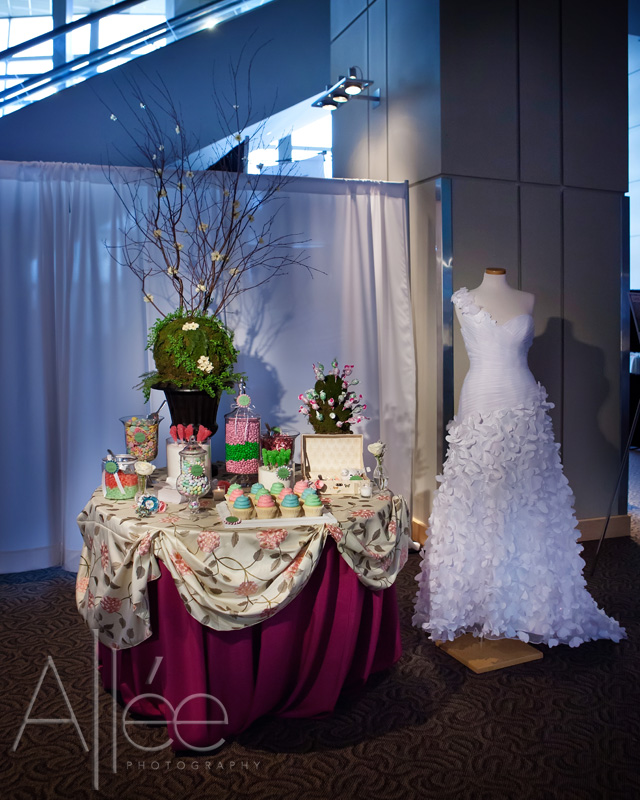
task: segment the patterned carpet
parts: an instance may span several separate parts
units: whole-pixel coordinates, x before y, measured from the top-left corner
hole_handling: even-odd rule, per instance
[[[391,673],[375,676],[358,696],[343,699],[334,716],[319,720],[263,720],[212,756],[174,755],[169,749],[155,753],[136,750],[119,732],[115,775],[112,770],[110,740],[110,698],[99,690],[99,792],[93,792],[92,669],[91,637],[74,608],[74,577],[58,568],[0,577],[0,743],[0,796],[6,800],[101,798],[171,799],[244,798],[259,800],[322,800],[330,798],[474,800],[587,800],[640,798],[640,546],[629,538],[608,541],[589,587],[597,601],[626,627],[630,638],[619,646],[608,642],[588,643],[579,648],[543,648],[543,660],[484,675],[473,675],[409,625],[419,556],[413,553],[398,582],[405,654]],[[16,752],[11,749],[48,654],[52,657],[90,750],[84,753],[72,725],[27,726]],[[51,669],[44,681],[31,715],[35,717],[69,717]],[[136,737],[148,746],[164,739],[161,728],[137,728]],[[595,551],[592,543],[586,549],[587,563]]]

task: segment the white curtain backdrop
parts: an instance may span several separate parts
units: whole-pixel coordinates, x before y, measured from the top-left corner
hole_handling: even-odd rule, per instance
[[[104,243],[120,244],[124,211],[99,166],[0,162],[0,418],[4,426],[4,453],[0,467],[3,507],[0,517],[0,572],[24,571],[60,564],[75,571],[81,546],[75,518],[100,480],[100,461],[108,448],[122,453],[124,444],[121,416],[146,412],[141,393],[131,388],[150,364],[144,349],[153,309],[143,302],[139,284],[132,274],[112,260]],[[263,421],[305,433],[313,430],[298,411],[298,395],[313,385],[312,362],[352,364],[371,420],[357,427],[368,443],[381,438],[389,444],[386,461],[394,490],[410,499],[415,407],[415,370],[409,282],[406,188],[404,184],[298,178],[286,184],[274,234],[298,233],[314,273],[298,268],[243,296],[226,315],[242,354],[237,367],[247,372],[249,392]],[[213,455],[224,456],[223,416],[231,399],[224,397],[218,416],[220,428],[213,441]],[[153,391],[151,405],[156,409],[164,397]],[[365,462],[373,468],[374,460],[366,453]],[[165,461],[161,446],[158,466]],[[161,433],[169,434],[166,419]]]

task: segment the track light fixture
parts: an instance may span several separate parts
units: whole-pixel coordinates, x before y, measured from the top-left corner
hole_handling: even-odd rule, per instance
[[[376,90],[373,94],[363,94],[363,90],[371,85],[373,81],[368,79],[364,79],[362,71],[359,67],[354,66],[350,68],[347,76],[340,76],[338,82],[331,87],[327,86],[326,93],[312,104],[314,107],[327,108],[334,110],[351,99],[361,99],[373,101],[375,106],[380,104],[380,91]]]

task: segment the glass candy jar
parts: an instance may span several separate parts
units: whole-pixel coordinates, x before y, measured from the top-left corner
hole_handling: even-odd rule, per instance
[[[258,474],[260,453],[260,434],[261,420],[259,416],[255,415],[251,402],[251,398],[246,394],[244,384],[241,384],[240,391],[230,412],[225,415],[225,449],[226,471],[231,474],[244,475]]]
[[[190,442],[180,452],[180,471],[176,483],[176,488],[189,503],[189,509],[193,517],[197,516],[200,508],[200,498],[210,490],[210,481],[206,473],[206,459],[207,453],[205,449],[195,442]]]
[[[124,426],[127,453],[134,456],[139,460],[152,461],[158,456],[158,434],[159,424],[165,418],[153,415],[148,417],[138,416],[125,417],[119,418]]]
[[[135,470],[135,463],[137,459],[133,456],[126,454],[107,455],[102,460],[102,488],[104,497],[111,500],[129,500],[134,499],[138,490],[138,476]]]

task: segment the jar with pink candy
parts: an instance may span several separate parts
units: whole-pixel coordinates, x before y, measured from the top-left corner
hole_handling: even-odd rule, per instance
[[[254,409],[251,403],[251,399],[246,392],[244,383],[240,383],[240,391],[230,412],[225,415],[225,449],[226,471],[231,474],[246,475],[256,474],[259,468],[260,450],[260,434],[261,422],[260,417],[254,414]]]

